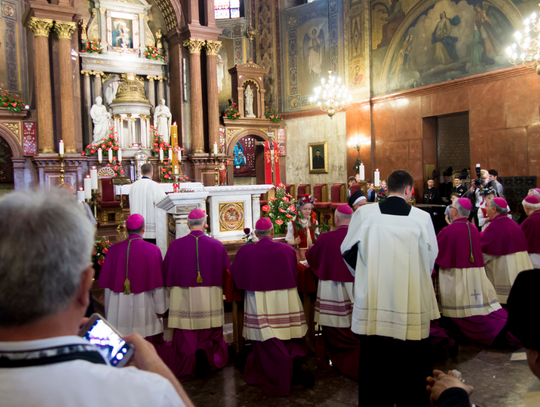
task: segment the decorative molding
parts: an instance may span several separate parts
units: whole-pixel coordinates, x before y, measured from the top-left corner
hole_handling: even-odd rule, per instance
[[[71,38],[73,33],[76,29],[78,25],[74,22],[59,21],[55,21],[54,29],[57,34],[59,39],[66,39],[71,40]]]
[[[222,44],[221,41],[214,41],[206,40],[206,54],[209,55],[216,56],[219,52],[221,48]]]
[[[204,45],[206,41],[206,40],[195,38],[188,38],[190,39],[186,39],[183,43],[183,46],[189,49],[190,54],[200,54],[201,49]]]
[[[30,19],[29,27],[34,33],[35,37],[49,37],[50,30],[53,25],[53,19],[44,19],[32,17]]]

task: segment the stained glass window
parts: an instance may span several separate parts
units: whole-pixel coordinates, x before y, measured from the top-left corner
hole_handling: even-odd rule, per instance
[[[240,0],[214,0],[215,12],[215,19],[224,19],[237,18],[241,17],[240,12]]]

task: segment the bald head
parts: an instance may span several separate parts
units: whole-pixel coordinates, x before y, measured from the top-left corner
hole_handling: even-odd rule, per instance
[[[70,194],[74,195],[76,194],[76,190],[74,188],[71,184],[68,184],[64,183],[59,186],[59,188],[64,190],[68,192]]]

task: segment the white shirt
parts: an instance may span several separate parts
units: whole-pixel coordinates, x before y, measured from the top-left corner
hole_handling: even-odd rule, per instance
[[[82,359],[54,364],[20,368],[0,368],[0,406],[5,407],[22,407],[49,406],[53,407],[72,406],[82,407],[111,406],[139,406],[144,407],[185,406],[170,382],[157,374],[139,370],[133,367],[118,368],[107,365],[95,364]],[[39,340],[19,342],[0,342],[0,351],[21,351],[54,347],[70,344],[88,344],[88,340],[75,336],[66,336]]]
[[[156,239],[156,234],[157,224],[156,216],[166,216],[166,212],[158,210],[154,205],[166,196],[159,184],[148,178],[141,178],[132,185],[129,194],[130,210],[130,214],[138,214],[142,215],[145,221],[145,232],[142,238],[149,239]]]

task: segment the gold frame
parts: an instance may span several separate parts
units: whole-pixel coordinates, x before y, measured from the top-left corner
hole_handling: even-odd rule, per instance
[[[328,141],[323,142],[309,143],[308,147],[309,155],[308,154],[309,160],[309,164],[310,174],[328,174]],[[322,146],[324,149],[324,169],[313,169],[313,149],[318,146]]]
[[[245,229],[245,220],[244,201],[241,202],[227,202],[219,203],[219,211],[218,209],[219,217],[219,224],[220,232],[231,232]],[[242,218],[238,220],[238,224],[232,229],[223,224],[223,222],[221,218],[222,214],[225,208],[230,205],[234,205],[238,211]]]

